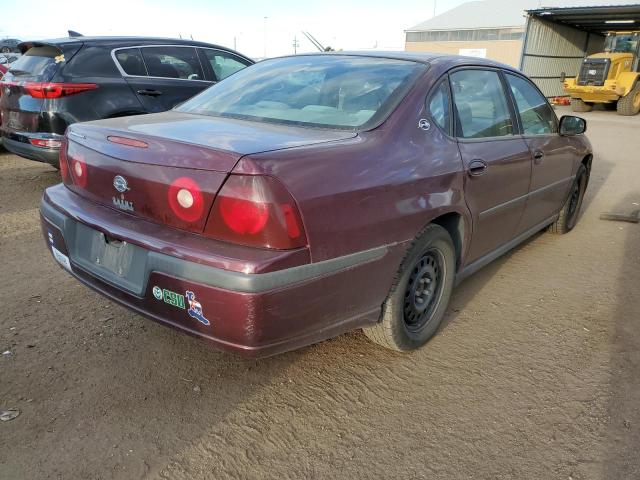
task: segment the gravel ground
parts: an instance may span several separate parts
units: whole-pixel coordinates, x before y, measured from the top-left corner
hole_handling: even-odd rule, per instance
[[[0,350],[12,352],[0,358],[0,409],[19,409],[19,417],[0,424],[0,479],[63,479],[326,478],[533,479],[640,479],[640,307],[636,302],[640,284],[640,225],[602,221],[597,217],[604,211],[627,213],[640,207],[640,117],[626,118],[602,111],[585,115],[596,154],[582,219],[574,231],[566,236],[540,234],[464,282],[453,296],[444,327],[425,349],[406,355],[380,349],[357,332],[304,349],[258,362],[216,351],[206,344],[139,317],[97,295],[64,273],[49,255],[39,229],[38,204],[42,189],[59,181],[58,174],[50,167],[0,152]]]

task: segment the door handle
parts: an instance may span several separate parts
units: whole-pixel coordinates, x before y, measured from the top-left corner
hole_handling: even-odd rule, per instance
[[[471,176],[479,176],[484,174],[487,170],[487,163],[482,160],[477,159],[473,160],[469,163],[468,174]]]
[[[141,89],[143,90],[139,90],[136,92],[140,95],[150,96],[154,97],[159,96],[163,94],[164,93],[158,90],[148,89]]]
[[[536,150],[533,155],[535,164],[541,164],[543,160],[545,155],[543,154],[545,153],[540,150]]]

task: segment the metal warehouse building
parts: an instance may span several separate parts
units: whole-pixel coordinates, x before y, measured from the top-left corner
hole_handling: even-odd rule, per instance
[[[563,95],[560,79],[563,72],[570,76],[578,75],[583,57],[603,50],[606,31],[640,30],[640,0],[625,1],[621,0],[554,0],[550,1],[530,0],[485,0],[466,3],[407,30],[405,50],[410,51],[427,51],[476,56],[489,58],[518,67],[531,77],[548,97]]]

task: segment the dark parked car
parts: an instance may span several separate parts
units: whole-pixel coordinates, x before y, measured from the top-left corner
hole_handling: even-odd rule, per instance
[[[250,59],[224,47],[188,40],[111,37],[84,37],[80,36],[46,41],[23,42],[18,46],[24,55],[14,62],[0,84],[0,133],[8,150],[27,158],[50,163],[57,167],[61,139],[68,125],[77,122],[165,111],[188,99],[219,80],[253,63]]]
[[[6,39],[0,39],[0,53],[6,54],[14,52],[19,52],[18,46],[21,41],[17,39],[4,38]]]
[[[302,55],[268,60],[239,72],[169,112],[71,125],[67,133],[60,164],[64,183],[47,189],[41,203],[43,234],[56,260],[81,282],[141,314],[245,355],[263,356],[302,346],[357,328],[382,345],[403,351],[422,346],[439,327],[454,284],[542,229],[564,234],[575,226],[591,169],[592,153],[582,118],[566,116],[559,120],[538,88],[517,70],[489,61],[461,57],[412,54],[340,54]]]

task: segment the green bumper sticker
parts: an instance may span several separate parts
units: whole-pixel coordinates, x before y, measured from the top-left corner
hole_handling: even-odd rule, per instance
[[[152,290],[154,297],[158,300],[162,300],[166,303],[181,309],[185,309],[185,299],[184,295],[165,289],[161,289],[159,286],[154,286]]]

